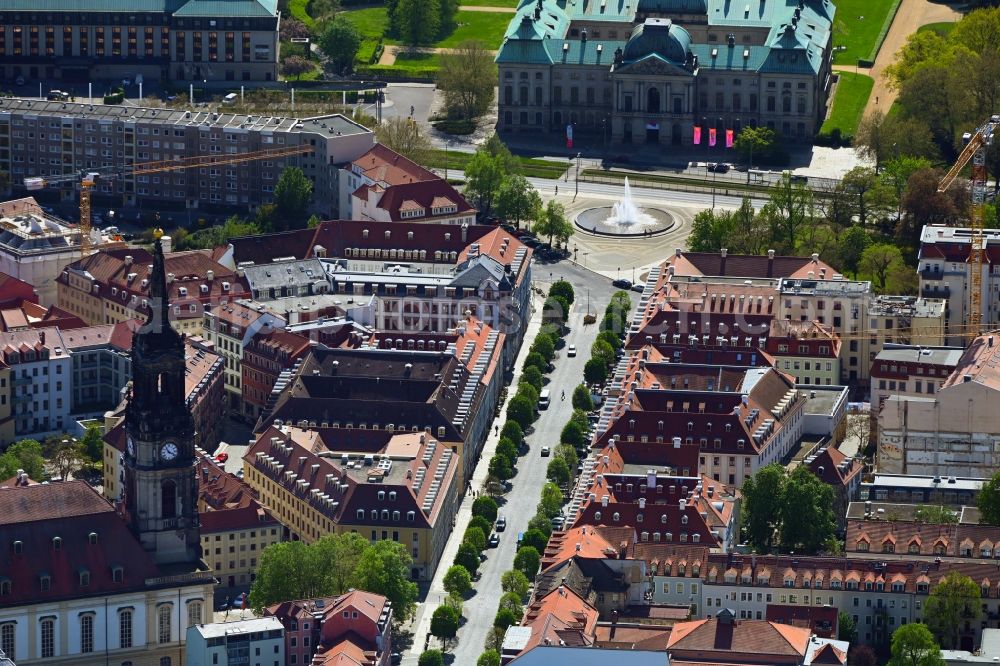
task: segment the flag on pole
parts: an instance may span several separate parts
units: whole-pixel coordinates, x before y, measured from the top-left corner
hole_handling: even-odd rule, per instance
[[[717,140],[717,129],[712,126],[709,130],[709,147],[715,147]]]
[[[701,126],[695,125],[693,128],[693,145],[700,145],[701,139],[702,130]]]
[[[573,148],[573,128],[572,124],[567,124],[566,129],[566,136],[567,148]]]
[[[726,144],[726,148],[733,148],[734,144],[734,129],[725,129],[726,137],[725,135]]]

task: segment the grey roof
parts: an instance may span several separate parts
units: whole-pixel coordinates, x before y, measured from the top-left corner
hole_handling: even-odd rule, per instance
[[[273,630],[283,630],[283,626],[277,617],[267,617],[242,620],[234,622],[221,622],[199,625],[192,627],[206,639],[234,635],[240,635]]]
[[[638,12],[643,13],[676,14],[699,14],[703,15],[707,14],[707,0],[639,0],[637,10]]]
[[[658,55],[668,61],[679,64],[686,62],[691,51],[691,38],[687,30],[673,23],[670,19],[656,18],[647,18],[644,23],[635,28],[624,49],[623,57],[625,62],[635,62],[649,55]]]
[[[610,663],[624,663],[630,666],[669,666],[669,655],[664,651],[630,650],[625,652],[619,649],[572,647],[538,646],[509,663],[521,666],[606,666]]]
[[[908,362],[917,362],[929,364],[957,367],[964,352],[964,348],[956,347],[924,347],[913,345],[886,345],[877,355],[875,361]]]
[[[213,17],[222,16],[245,17],[274,17],[277,13],[277,0],[189,0],[179,9],[174,12],[174,16],[185,17]]]
[[[457,267],[458,273],[448,286],[467,288],[478,288],[484,281],[491,280],[496,283],[500,290],[508,290],[512,288],[504,267],[491,257],[486,255],[480,255],[461,264]]]
[[[121,12],[134,12],[171,13],[176,16],[237,17],[275,17],[277,13],[277,0],[102,0],[98,2],[91,0],[0,0],[0,11],[61,11],[110,13]]]
[[[868,484],[877,487],[892,487],[916,489],[922,488],[927,489],[937,489],[956,490],[979,491],[984,483],[984,479],[956,477],[953,483],[946,477],[939,477],[937,482],[933,481],[935,477],[928,476],[882,474],[875,474],[874,481]]]
[[[243,267],[248,285],[253,290],[263,290],[274,288],[306,286],[318,283],[326,283],[326,274],[322,262],[318,259],[305,259],[307,260],[284,261],[275,262],[270,264],[252,265]]]

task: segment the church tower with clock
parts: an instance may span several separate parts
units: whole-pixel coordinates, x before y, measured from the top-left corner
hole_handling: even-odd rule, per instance
[[[132,358],[132,386],[125,419],[127,443],[124,459],[124,510],[131,528],[159,565],[198,565],[201,556],[197,495],[196,457],[193,444],[194,423],[185,400],[185,346],[181,335],[172,328],[168,319],[169,307],[164,258],[161,242],[157,236],[150,278],[148,320],[133,335]]]

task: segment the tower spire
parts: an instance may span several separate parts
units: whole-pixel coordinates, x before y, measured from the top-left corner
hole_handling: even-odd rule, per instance
[[[164,255],[161,240],[163,233],[162,229],[158,229],[154,232],[155,240],[154,247],[153,266],[150,278],[150,310],[147,327],[156,327],[150,330],[155,333],[161,332],[160,327],[169,327],[169,307]]]

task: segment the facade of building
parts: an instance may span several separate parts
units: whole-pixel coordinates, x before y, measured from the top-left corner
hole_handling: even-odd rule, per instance
[[[0,34],[0,77],[11,81],[20,78],[26,81],[62,79],[73,83],[99,79],[135,79],[138,84],[143,76],[153,81],[277,81],[279,13],[275,3],[266,0],[220,5],[194,0],[175,2],[161,0],[128,7],[123,14],[114,6],[93,2],[62,2],[40,7],[12,0],[5,0],[0,6],[4,14]]]
[[[55,280],[65,265],[79,258],[83,252],[80,230],[46,213],[32,196],[0,203],[0,271],[34,286],[37,293],[36,301],[48,306],[56,303],[56,287]],[[99,231],[93,231],[89,252],[102,247],[119,245]],[[9,148],[5,148],[0,141],[0,161]],[[0,128],[5,123],[0,118]]]
[[[101,251],[65,266],[56,279],[59,306],[92,325],[111,324],[145,318],[152,311],[151,284],[152,254],[141,248],[125,248],[106,251]],[[179,332],[189,335],[202,335],[203,313],[215,305],[236,296],[241,290],[234,272],[214,260],[208,251],[195,251],[171,253],[166,257],[169,307],[166,311],[171,325]]]
[[[208,341],[225,360],[224,383],[226,395],[226,408],[240,414],[244,413],[242,390],[242,366],[244,346],[254,337],[259,334],[265,334],[284,327],[285,320],[266,310],[263,305],[254,305],[242,302],[222,303],[204,313],[203,333]]]
[[[392,605],[384,596],[362,591],[351,591],[339,596],[281,602],[265,609],[265,616],[279,619],[285,630],[287,665],[292,666],[337,666],[341,664],[356,664],[360,666],[389,666],[392,652]]]
[[[10,401],[16,436],[22,437],[65,432],[71,424],[72,390],[72,360],[58,328],[46,328],[23,331],[0,333],[0,351],[4,362],[10,369]]]
[[[700,0],[688,3],[660,3],[646,0],[630,4],[611,5],[592,2],[570,6],[544,1],[523,4],[511,21],[498,55],[500,130],[564,134],[572,142],[574,133],[592,136],[597,147],[603,142],[722,146],[744,126],[768,126],[790,140],[809,140],[822,122],[826,108],[834,5],[827,0],[804,0],[798,3],[763,4],[753,12],[721,0]]]
[[[949,347],[893,344],[885,346],[876,356],[872,364],[871,375],[870,401],[874,409],[879,409],[886,399],[893,395],[904,397],[931,396],[935,395],[954,371],[963,355],[964,349],[960,347]]]
[[[792,376],[798,384],[837,385],[841,379],[840,359],[841,342],[832,329],[815,322],[795,322],[785,319],[772,321],[765,349],[774,359],[774,367]]]
[[[310,347],[309,337],[285,331],[273,331],[266,333],[259,333],[250,339],[243,348],[243,358],[241,366],[242,379],[241,385],[244,413],[253,420],[259,418],[267,406],[269,398],[281,373],[291,368],[295,362],[303,357]]]
[[[313,183],[314,212],[329,217],[337,216],[339,166],[369,150],[375,141],[372,131],[340,115],[300,119],[199,111],[189,111],[122,106],[32,101],[11,98],[0,100],[0,169],[10,173],[15,190],[22,190],[24,178],[43,178],[92,170],[122,172],[122,177],[99,180],[93,195],[95,202],[105,201],[114,206],[141,206],[162,210],[254,208],[272,201],[274,188],[285,166],[298,166]],[[148,162],[171,161],[207,155],[226,155],[288,148],[309,145],[313,150],[304,154],[145,175],[131,173],[131,166]],[[63,200],[73,200],[79,184],[71,180],[51,185]],[[206,6],[202,0],[192,0],[188,5]],[[257,4],[251,0],[241,5]]]
[[[72,372],[69,382],[72,390],[71,413],[77,418],[102,416],[105,412],[116,407],[122,399],[121,393],[131,376],[130,354],[132,342],[132,331],[127,322],[108,324],[61,331],[62,339],[70,356]]]
[[[310,430],[285,425],[266,428],[244,455],[244,479],[257,494],[262,504],[288,528],[293,538],[311,542],[329,533],[357,532],[373,541],[392,539],[410,548],[413,561],[411,575],[414,580],[429,580],[438,566],[463,491],[458,482],[460,461],[452,449],[423,431],[392,433],[386,442],[383,434],[362,428],[355,433],[341,428]]]
[[[192,665],[261,666],[285,666],[284,628],[276,618],[265,617],[241,620],[233,622],[216,622],[189,626],[187,630],[186,655],[187,663]]]
[[[971,232],[969,228],[929,225],[924,227],[921,233],[918,261],[919,295],[925,298],[942,299],[946,301],[947,341],[939,344],[964,345],[969,339],[965,326],[969,319],[969,299]],[[1000,290],[1000,272],[994,268],[1000,256],[1000,230],[988,229],[983,231],[984,241],[984,257],[981,280],[982,290],[982,324],[987,327],[1000,322]]]
[[[880,472],[894,474],[913,474],[946,477],[959,476],[989,478],[1000,464],[1000,415],[991,406],[997,404],[1000,378],[997,362],[1000,357],[1000,337],[991,334],[977,337],[962,355],[954,370],[934,394],[919,396],[892,395],[884,400],[878,415],[878,462]]]

